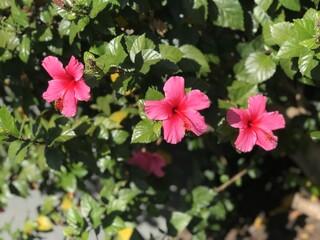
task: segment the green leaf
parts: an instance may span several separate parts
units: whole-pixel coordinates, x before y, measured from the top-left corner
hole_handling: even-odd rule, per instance
[[[92,8],[90,12],[90,18],[95,18],[98,14],[100,12],[106,7],[109,1],[110,0],[93,0],[92,3]]]
[[[70,173],[64,173],[60,175],[62,176],[61,177],[60,184],[64,191],[74,193],[77,188],[77,180],[74,174]]]
[[[200,69],[200,73],[205,74],[211,71],[208,63],[203,53],[197,48],[192,45],[187,45],[189,44],[185,45],[184,45],[179,48],[184,54],[183,58],[185,58],[190,59],[195,61],[201,66]]]
[[[11,1],[11,15],[14,21],[23,27],[28,27],[29,24],[28,17],[25,12],[24,12],[15,5],[15,1]]]
[[[121,212],[125,211],[128,206],[128,204],[141,192],[135,187],[134,187],[129,189],[130,188],[121,189],[118,194],[118,197],[111,197],[107,210],[107,214],[109,214],[116,211],[121,211]]]
[[[222,201],[218,201],[220,202],[217,202],[214,206],[210,207],[210,211],[213,215],[214,217],[215,215],[215,219],[220,220],[224,220],[226,219],[226,215],[227,213],[226,208]]]
[[[174,63],[176,63],[180,61],[183,56],[184,55],[182,51],[177,48],[176,47],[164,44],[160,44],[162,45],[159,45],[159,49],[161,56],[165,59],[167,59]]]
[[[123,62],[127,56],[127,53],[125,52],[121,43],[122,35],[120,35],[113,39],[107,44],[106,44],[104,48],[100,50],[100,53],[104,52],[103,53],[100,57],[96,59],[96,63],[99,68],[103,70],[104,73],[107,73],[112,66],[117,66]]]
[[[154,50],[150,49],[145,49],[141,51],[141,55],[143,60],[142,68],[141,66],[140,72],[145,74],[146,73],[149,71],[151,65],[155,64],[161,60],[163,59],[161,55],[161,54]]]
[[[101,224],[102,217],[103,213],[104,215],[105,209],[104,207],[98,207],[100,206],[93,208],[90,214],[90,217],[92,221],[93,227],[94,229],[98,228]]]
[[[190,222],[192,218],[189,214],[181,212],[176,211],[172,213],[170,220],[170,222],[174,227],[177,231],[179,233],[185,229],[188,225]]]
[[[4,48],[6,47],[9,36],[9,33],[7,31],[1,30],[0,31],[0,48]]]
[[[298,63],[299,69],[302,75],[304,75],[308,77],[312,77],[310,75],[310,71],[315,68],[318,64],[318,61],[314,59],[314,57],[315,53],[312,51],[307,51],[307,52],[299,57]]]
[[[107,236],[109,236],[113,235],[119,231],[125,228],[126,226],[125,222],[119,216],[115,216],[111,221],[113,221],[107,225],[108,226],[104,228],[104,231]]]
[[[274,40],[273,36],[272,38],[271,29],[272,23],[268,23],[270,24],[265,24],[262,29],[262,34],[265,44],[271,46],[275,45],[277,43]]]
[[[298,81],[304,84],[312,86],[315,86],[314,80],[310,78],[303,76],[299,78],[298,77]]]
[[[147,91],[145,96],[145,100],[162,100],[164,97],[164,95],[160,92],[153,88],[149,87]]]
[[[237,108],[237,105],[232,102],[226,100],[218,99],[218,105],[219,109],[224,109],[228,110],[230,107],[234,107]]]
[[[58,31],[60,35],[61,36],[65,36],[69,35],[71,22],[65,19],[62,19],[59,24]]]
[[[92,209],[98,207],[98,204],[95,199],[91,196],[87,194],[83,194],[82,198],[81,196],[80,209],[81,213],[83,217],[88,217]]]
[[[138,53],[142,51],[142,50],[149,49],[153,50],[155,47],[154,43],[150,40],[146,38],[144,34],[135,39],[129,52],[130,58],[132,62],[135,62],[135,57]]]
[[[118,129],[116,129],[111,131],[112,138],[114,143],[120,145],[124,143],[127,139],[129,137],[129,133],[127,131]]]
[[[67,239],[71,239],[80,234],[80,231],[77,229],[75,229],[71,227],[67,227],[63,229],[63,233],[66,238],[67,236]]]
[[[19,164],[23,161],[29,148],[31,145],[31,143],[27,143],[19,140],[17,140],[10,143],[8,151],[8,157],[10,161],[14,161]]]
[[[30,39],[27,35],[23,35],[19,48],[19,58],[25,63],[27,63],[30,55],[30,47],[31,43]]]
[[[287,76],[291,79],[293,79],[294,75],[298,72],[292,68],[292,61],[290,60],[284,59],[280,59],[279,62],[282,69]]]
[[[235,30],[244,30],[244,22],[243,11],[241,5],[238,0],[213,0],[214,2],[217,6],[219,12],[217,20],[214,21],[214,24],[224,27],[228,27]]]
[[[0,2],[0,9],[3,9],[11,7],[10,6],[10,0],[3,0],[1,1]]]
[[[271,56],[260,52],[254,52],[256,53],[251,53],[248,57],[245,62],[245,68],[247,72],[254,75],[259,83],[269,79],[271,77],[272,77],[275,72],[276,68],[276,65],[272,59]]]
[[[293,11],[300,11],[301,6],[300,5],[300,0],[279,0],[279,3],[286,8]]]
[[[50,25],[51,21],[51,15],[49,11],[47,10],[42,10],[44,11],[40,11],[40,19],[42,22],[47,24]]]
[[[80,19],[79,20],[77,23],[77,31],[80,32],[84,31],[85,27],[90,23],[90,19],[87,15],[86,17],[84,17]]]
[[[42,201],[42,205],[40,209],[39,213],[43,215],[47,215],[51,212],[55,210],[55,208],[59,202],[59,196],[55,195],[51,195],[53,196],[48,196],[44,199]]]
[[[285,58],[290,59],[294,57],[299,57],[304,51],[305,53],[306,48],[299,44],[301,43],[296,39],[290,39],[286,41],[283,44],[280,48],[277,54],[277,57],[281,58]]]
[[[272,37],[273,37],[275,43],[279,45],[281,45],[286,41],[295,37],[295,34],[294,27],[293,23],[287,22],[281,22],[275,24],[270,27]]]
[[[161,133],[161,129],[162,123],[160,122],[153,122],[149,120],[142,120],[136,125],[133,131],[132,137],[131,139],[131,143],[149,143],[155,141],[159,138]]]
[[[12,182],[12,184],[22,197],[26,197],[28,196],[29,186],[27,182],[26,181],[17,179]]]
[[[111,112],[110,106],[110,102],[111,104],[113,100],[113,97],[109,95],[105,95],[107,96],[101,96],[97,97],[97,99],[96,104],[91,106],[94,109],[96,109],[103,112],[106,116],[109,116]]]
[[[270,17],[260,6],[256,6],[253,11],[253,16],[254,14],[255,20],[256,18],[258,22],[263,26],[268,24],[271,23],[271,19]]]
[[[78,28],[75,22],[73,21],[72,21],[70,26],[69,29],[69,44],[71,45],[73,43],[76,36],[78,32]]]
[[[260,175],[261,177],[261,172],[259,168],[255,167],[248,170],[248,175],[253,179],[255,179],[259,177]]]
[[[193,189],[192,194],[193,202],[192,207],[192,211],[195,213],[197,213],[202,209],[210,205],[213,199],[216,194],[213,190],[208,188],[209,187],[202,186],[200,186]]]
[[[318,48],[319,47],[319,43],[317,42],[316,38],[310,38],[312,39],[307,39],[302,41],[301,43],[300,41],[300,45],[304,46],[306,48],[311,49],[313,50]]]
[[[315,22],[314,20],[300,19],[294,19],[294,27],[296,34],[297,38],[301,41],[306,40],[304,39],[309,39],[314,37],[316,33],[315,28]]]
[[[141,51],[143,60],[144,60],[144,64],[146,64],[151,65],[156,63],[162,59],[162,58],[161,54],[154,50],[150,49],[145,49]]]
[[[304,15],[303,18],[304,19],[312,21],[316,21],[317,19],[318,17],[319,19],[320,14],[318,10],[317,12],[317,10],[313,8],[309,8]],[[319,3],[319,0],[315,0],[318,1]]]
[[[320,139],[320,131],[314,131],[310,133],[310,136],[312,140],[316,141]]]
[[[258,89],[256,84],[249,84],[245,82],[235,81],[234,81],[231,86],[230,85],[227,89],[229,94],[230,100],[240,105],[245,105],[247,104],[247,100],[249,97],[258,93]]]
[[[45,149],[45,156],[48,167],[55,170],[60,171],[60,166],[61,168],[63,158],[63,154],[58,150],[53,148],[47,147]]]
[[[67,222],[69,226],[75,229],[82,228],[84,225],[84,221],[83,219],[77,210],[73,208],[70,208],[67,215]]]
[[[255,3],[261,7],[264,11],[267,11],[273,2],[273,0],[255,0]]]
[[[204,19],[207,20],[208,16],[208,1],[206,0],[194,0],[193,7],[195,9],[199,9],[203,8],[204,10]]]
[[[52,45],[49,45],[47,46],[49,51],[50,51],[56,55],[60,55],[60,57],[63,53],[63,45],[62,41],[54,41],[56,42],[52,42]]]
[[[0,108],[0,134],[11,135],[16,138],[19,138],[19,131],[15,123],[15,121],[13,117],[11,115],[8,109],[4,106]]]
[[[39,37],[39,41],[43,42],[47,42],[51,40],[52,40],[53,35],[52,34],[51,29],[48,27],[44,29],[44,30]]]

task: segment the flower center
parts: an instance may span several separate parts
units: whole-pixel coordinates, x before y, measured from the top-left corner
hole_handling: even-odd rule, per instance
[[[172,110],[172,114],[175,115],[175,114],[178,115],[181,120],[182,120],[184,128],[187,130],[191,130],[192,124],[190,120],[182,113],[178,110],[178,107],[173,107]]]
[[[176,114],[178,111],[178,107],[173,107],[172,110],[172,114]]]
[[[58,110],[62,111],[63,105],[63,100],[64,99],[60,98],[59,99],[55,101],[54,106],[56,110]]]
[[[55,109],[60,111],[61,112],[63,108],[64,99],[66,94],[70,89],[74,89],[75,85],[76,85],[76,81],[73,79],[72,79],[65,90],[65,91],[62,96],[62,97],[56,100],[54,104]]]

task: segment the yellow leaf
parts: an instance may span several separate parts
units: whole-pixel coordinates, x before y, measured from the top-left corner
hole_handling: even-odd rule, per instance
[[[120,240],[130,240],[131,236],[132,236],[133,232],[134,229],[130,227],[128,227],[123,229],[119,231],[118,232],[118,236]]]
[[[52,230],[53,227],[52,224],[51,220],[46,216],[42,215],[39,215],[37,219],[38,226],[37,229],[38,231],[42,231],[44,232]]]
[[[24,223],[24,230],[23,230],[26,234],[31,235],[34,230],[36,229],[38,224],[34,221],[28,220]]]
[[[63,211],[68,211],[71,207],[75,206],[74,205],[71,199],[67,197],[64,197],[60,206]]]
[[[134,92],[136,90],[135,86],[133,89],[130,89],[125,92],[125,96],[127,96]]]
[[[117,111],[113,113],[112,113],[110,117],[108,118],[119,124],[127,117],[128,113],[129,112],[123,111]]]
[[[115,82],[118,77],[119,77],[119,73],[114,73],[110,75],[110,78],[112,82]]]

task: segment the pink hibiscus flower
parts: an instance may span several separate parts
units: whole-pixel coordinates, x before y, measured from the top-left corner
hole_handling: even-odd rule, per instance
[[[74,56],[72,56],[67,66],[63,69],[63,65],[57,58],[52,56],[48,56],[43,60],[42,65],[49,74],[53,79],[49,81],[49,85],[47,90],[43,94],[43,98],[48,102],[55,101],[55,108],[60,110],[63,115],[67,117],[72,117],[76,115],[77,109],[77,104],[78,100],[83,101],[89,100],[90,96],[90,89],[85,83],[83,77],[83,64],[77,61]]]
[[[285,127],[285,121],[283,115],[278,113],[277,111],[271,112],[266,112],[266,104],[267,98],[260,94],[253,96],[248,99],[248,109],[241,110],[232,107],[228,110],[227,115],[227,120],[230,125],[234,128],[239,128],[239,134],[235,142],[235,145],[238,150],[242,152],[248,152],[252,150],[254,145],[256,144],[262,148],[267,151],[274,149],[277,145],[278,138],[273,134],[272,130],[280,129]]]
[[[164,86],[165,98],[161,100],[153,101],[146,101],[145,106],[146,116],[152,120],[163,120],[162,124],[164,132],[164,139],[170,143],[175,144],[181,141],[185,134],[185,130],[191,131],[198,136],[204,133],[207,128],[204,117],[197,111],[210,107],[210,101],[206,95],[198,90],[193,90],[186,94],[183,77],[175,76],[168,79]]]
[[[137,166],[149,173],[151,173],[158,177],[163,177],[164,173],[162,169],[166,164],[165,160],[163,158],[160,154],[156,153],[144,152],[133,152],[133,156],[132,158],[128,160],[128,164]]]

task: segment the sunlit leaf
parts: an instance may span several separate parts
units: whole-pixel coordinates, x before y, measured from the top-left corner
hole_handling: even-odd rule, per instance
[[[142,120],[136,125],[133,131],[132,137],[131,139],[131,143],[149,143],[155,141],[159,138],[161,133],[161,129],[162,123],[160,122],[153,122],[149,120]]]
[[[243,11],[241,6],[238,0],[227,0],[229,1],[223,0],[213,0],[214,2],[217,6],[219,11],[217,20],[214,21],[214,24],[224,27],[228,27],[232,29],[244,30],[244,24]]]
[[[245,62],[245,67],[248,72],[249,73],[255,76],[258,82],[262,82],[268,79],[274,74],[276,69],[276,65],[274,61],[272,59],[270,55],[267,55],[263,53],[255,52],[256,53],[251,53],[248,57]]]
[[[25,63],[28,61],[30,55],[30,51],[31,43],[30,39],[27,35],[23,35],[19,48],[19,56],[21,60]]]
[[[192,218],[189,214],[181,212],[176,211],[174,212],[173,212],[171,217],[170,219],[170,223],[174,226],[178,233],[179,233],[187,227],[190,222]]]

